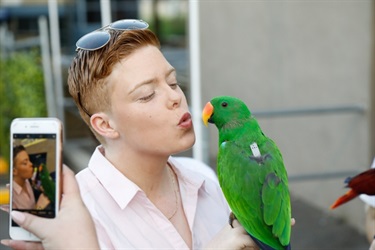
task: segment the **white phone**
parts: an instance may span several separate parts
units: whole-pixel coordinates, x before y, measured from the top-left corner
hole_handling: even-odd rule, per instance
[[[12,121],[10,130],[11,150],[10,159],[11,163],[10,178],[10,211],[18,211],[27,212],[41,217],[50,218],[56,217],[59,209],[59,204],[61,193],[61,187],[62,155],[62,124],[57,118],[17,118]],[[10,217],[9,226],[9,234],[12,239],[28,241],[40,241],[36,236],[17,225]]]

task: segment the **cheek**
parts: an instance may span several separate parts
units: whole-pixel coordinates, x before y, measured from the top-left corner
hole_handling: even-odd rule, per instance
[[[152,127],[155,116],[151,113],[147,112],[145,112],[142,110],[136,110],[138,111],[131,112],[127,112],[123,114],[122,113],[121,119],[116,123],[118,123],[117,127],[121,128],[122,132],[127,136],[131,136],[132,134],[147,133]]]
[[[147,112],[142,115],[138,116],[134,119],[133,120],[132,124],[129,124],[128,131],[132,131],[130,132],[136,134],[143,140],[147,140],[149,141],[160,136],[165,134],[165,130],[168,126],[167,121],[164,120],[161,115],[150,113]]]
[[[19,171],[17,171],[18,176],[21,176],[23,178],[28,178],[29,176],[29,172],[28,168],[27,168],[23,166],[19,168]]]

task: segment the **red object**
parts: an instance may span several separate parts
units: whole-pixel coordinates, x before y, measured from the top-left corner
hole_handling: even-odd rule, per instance
[[[333,209],[351,200],[361,194],[371,195],[375,195],[375,168],[372,168],[359,174],[352,178],[347,178],[345,182],[348,185],[345,187],[351,188],[347,193],[340,197],[332,204],[330,208]]]

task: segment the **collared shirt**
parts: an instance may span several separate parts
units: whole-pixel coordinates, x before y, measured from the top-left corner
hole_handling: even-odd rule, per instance
[[[13,209],[35,209],[35,199],[34,195],[33,190],[29,181],[25,179],[25,184],[26,190],[24,189],[14,181],[13,180],[12,195],[12,205]]]
[[[103,149],[100,145],[93,154],[89,162],[89,167],[78,173],[76,177],[78,181],[82,197],[94,220],[101,249],[188,249],[187,245],[173,225],[147,197],[141,189],[116,169],[102,154]],[[195,160],[183,158],[179,159],[170,157],[169,162],[177,176],[185,214],[192,234],[193,244],[193,249],[200,249],[206,244],[228,223],[229,209],[217,181],[207,174],[207,166]]]

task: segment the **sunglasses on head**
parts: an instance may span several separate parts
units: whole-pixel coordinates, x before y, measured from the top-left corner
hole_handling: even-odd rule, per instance
[[[94,51],[99,49],[103,47],[110,41],[111,35],[108,31],[108,29],[119,30],[123,31],[130,30],[141,30],[146,29],[149,27],[148,23],[142,20],[132,19],[122,19],[124,20],[119,20],[110,24],[99,29],[89,33],[80,38],[76,43],[76,50],[80,49],[90,51]]]

